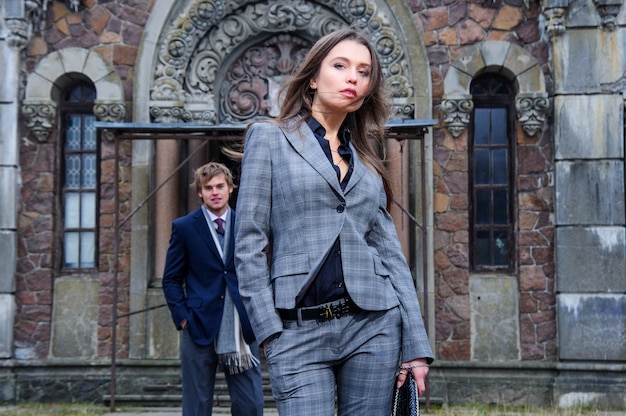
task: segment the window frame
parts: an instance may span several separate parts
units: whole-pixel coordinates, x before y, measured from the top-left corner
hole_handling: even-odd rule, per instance
[[[479,94],[472,91],[473,107],[471,120],[468,133],[468,162],[469,196],[468,200],[469,222],[469,231],[470,271],[478,273],[491,273],[495,272],[508,273],[515,273],[517,266],[517,211],[518,203],[516,179],[517,175],[516,135],[515,102],[515,94],[511,82],[496,74],[486,74],[476,79],[471,83],[484,81],[490,78],[505,84],[509,90],[507,94]],[[491,208],[489,212],[489,225],[478,225],[476,219],[477,215],[476,206],[477,200],[476,191],[486,189],[491,191],[503,188],[492,184],[493,173],[489,172],[489,185],[483,185],[477,186],[475,178],[476,152],[475,133],[476,113],[477,109],[507,109],[506,128],[508,157],[507,161],[509,166],[507,178],[508,184],[504,188],[508,188],[508,204],[507,208],[508,224],[502,226],[494,224],[494,214]],[[506,230],[508,235],[507,242],[508,249],[506,265],[495,264],[493,251],[494,239],[493,232],[497,230]],[[487,230],[490,234],[490,264],[478,264],[478,241],[477,232]],[[482,146],[478,147],[492,149],[498,146]],[[491,203],[493,207],[493,199]]]
[[[92,272],[98,270],[99,260],[99,224],[101,157],[100,140],[94,129],[95,150],[84,150],[82,143],[85,117],[92,117],[97,120],[93,112],[93,107],[96,96],[96,90],[92,83],[81,81],[64,88],[59,105],[60,126],[59,131],[59,156],[58,195],[59,219],[58,257],[57,261],[58,269],[63,272]],[[94,206],[94,221],[93,228],[80,226],[71,228],[66,228],[66,196],[70,193],[77,193],[80,199],[85,192],[95,193]],[[95,157],[94,188],[84,188],[82,182],[79,188],[68,189],[66,185],[67,165],[67,154],[74,154],[83,155],[93,153]],[[71,232],[84,232],[92,230],[94,247],[93,258],[93,266],[85,266],[81,265],[80,238],[78,245],[78,263],[76,267],[65,265],[66,255],[65,251],[66,233]],[[67,146],[68,122],[69,116],[80,116],[81,122],[81,149],[68,152]],[[92,100],[69,101],[68,97],[73,90],[84,87],[89,88],[91,92]],[[81,177],[83,167],[81,164]]]

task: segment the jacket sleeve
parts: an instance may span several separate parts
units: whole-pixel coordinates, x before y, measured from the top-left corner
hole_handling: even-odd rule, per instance
[[[272,166],[270,142],[272,135],[281,134],[279,128],[268,123],[250,125],[246,135],[241,177],[238,196],[235,229],[235,265],[239,283],[239,290],[257,340],[261,343],[272,335],[282,331],[282,321],[275,308],[273,292],[270,276],[268,253],[268,247],[271,237],[270,224],[272,189]]]
[[[180,324],[187,318],[188,314],[184,289],[184,278],[186,271],[186,258],[184,242],[179,233],[175,223],[173,223],[169,247],[167,253],[163,277],[162,286],[165,298],[171,313],[175,325],[178,330],[182,329]]]
[[[412,276],[401,247],[393,219],[386,209],[386,195],[381,185],[380,203],[375,224],[369,238],[368,244],[377,250],[385,267],[390,271],[390,279],[399,301],[402,321],[402,362],[425,357],[429,363],[433,361],[433,355],[426,332],[420,307]]]

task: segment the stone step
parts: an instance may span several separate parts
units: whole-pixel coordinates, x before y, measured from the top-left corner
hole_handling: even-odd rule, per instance
[[[143,392],[136,394],[128,394],[120,393],[115,395],[115,402],[116,406],[164,406],[166,407],[179,406],[182,400],[182,386],[179,379],[179,383],[157,384],[148,384],[143,387]],[[230,408],[230,397],[226,380],[223,373],[217,372],[214,390],[214,407],[221,407]],[[274,401],[267,371],[263,370],[262,377],[264,400],[266,408],[275,408],[275,401]],[[109,407],[111,400],[111,394],[103,395],[103,402]]]

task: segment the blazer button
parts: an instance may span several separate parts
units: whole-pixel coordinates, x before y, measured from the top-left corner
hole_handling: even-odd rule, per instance
[[[342,204],[338,206],[337,207],[336,209],[338,213],[340,213],[344,212],[345,208],[345,205]]]

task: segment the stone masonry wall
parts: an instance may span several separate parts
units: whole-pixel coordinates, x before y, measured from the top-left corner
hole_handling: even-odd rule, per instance
[[[529,138],[518,128],[518,254],[519,297],[522,358],[526,360],[554,359],[556,334],[554,301],[552,151],[551,134],[547,131],[539,138]],[[47,357],[49,347],[53,280],[60,271],[55,265],[57,208],[54,204],[58,187],[58,133],[54,129],[47,143],[23,142],[20,164],[23,172],[22,206],[19,217],[19,252],[15,341],[19,357]],[[446,360],[468,360],[470,356],[470,321],[468,239],[467,131],[455,140],[441,124],[434,131],[434,182],[437,357]],[[540,4],[531,0],[527,8],[523,0],[459,2],[440,0],[406,0],[423,35],[431,67],[434,118],[442,119],[438,107],[443,95],[443,81],[450,63],[468,47],[485,40],[504,40],[523,47],[541,64],[550,90],[551,78],[548,63],[548,45],[540,30]],[[70,11],[63,2],[51,2],[45,29],[34,32],[24,60],[23,81],[43,56],[66,47],[80,47],[96,52],[113,66],[122,80],[128,108],[132,108],[134,68],[144,26],[154,4],[149,0],[133,0],[122,3],[99,0],[82,0],[78,13]],[[112,143],[102,142],[102,170],[99,263],[98,277],[100,281],[98,356],[109,356],[113,268],[112,254],[115,232],[111,231],[114,209],[112,180],[113,176]],[[119,314],[128,311],[129,237],[123,232],[120,249]],[[127,355],[127,322],[121,319],[118,340],[120,358]],[[120,188],[123,201],[129,194],[130,166],[124,158],[125,168]],[[123,204],[122,209],[128,214],[130,207]]]
[[[436,301],[436,354],[440,360],[469,360],[471,353],[469,271],[468,153],[467,130],[458,138],[454,138],[445,128],[442,115],[438,108],[444,94],[443,81],[451,63],[470,46],[485,41],[508,41],[523,48],[541,64],[550,94],[552,85],[549,63],[549,47],[540,22],[541,7],[538,2],[530,1],[527,7],[522,0],[508,0],[456,2],[441,0],[409,1],[416,20],[421,27],[431,66],[434,117],[440,121],[434,132],[434,221]],[[556,335],[554,277],[553,148],[550,130],[530,138],[518,126],[517,133],[517,275],[519,286],[519,310],[521,359],[526,360],[554,360],[556,356]]]
[[[15,354],[18,359],[41,359],[47,357],[50,349],[53,289],[53,281],[60,273],[58,253],[58,219],[57,194],[61,180],[60,169],[59,134],[56,125],[47,142],[40,143],[28,138],[28,132],[21,132],[25,138],[21,146],[20,163],[23,173],[22,202],[19,214],[17,284],[16,293]],[[134,66],[144,27],[153,5],[152,0],[132,0],[124,3],[92,0],[82,0],[78,12],[69,11],[65,2],[51,2],[45,26],[42,30],[36,28],[23,60],[22,85],[40,60],[49,53],[69,47],[78,47],[96,52],[115,68],[123,83],[126,103],[131,103],[133,99]],[[118,314],[128,313],[130,245],[130,223],[126,223],[118,236],[114,229],[114,143],[103,139],[101,143],[101,169],[99,231],[99,268],[94,272],[100,281],[99,298],[97,356],[110,356],[114,266],[114,240],[119,237]],[[120,219],[130,212],[130,145],[126,143],[121,146],[120,201]],[[119,358],[128,357],[128,318],[119,320],[117,340]]]

